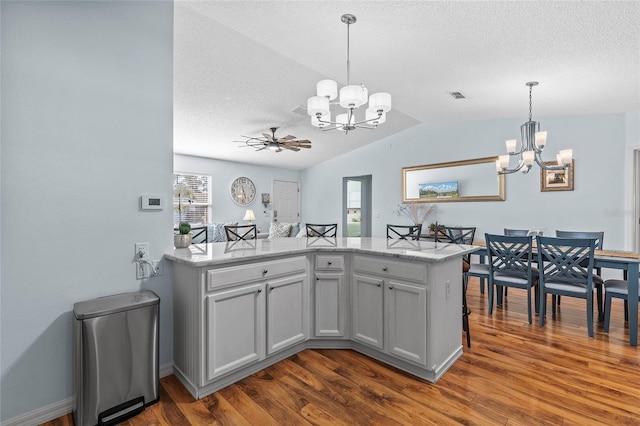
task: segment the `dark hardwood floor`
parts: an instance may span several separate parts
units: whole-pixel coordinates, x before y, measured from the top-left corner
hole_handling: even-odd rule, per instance
[[[584,301],[565,297],[555,317],[549,314],[545,328],[538,327],[536,316],[532,325],[528,325],[524,292],[511,288],[504,306],[494,309],[493,317],[488,316],[486,296],[480,296],[476,279],[471,279],[467,300],[472,311],[470,318],[472,346],[436,384],[426,382],[349,350],[306,350],[201,400],[195,401],[173,375],[161,379],[161,401],[123,424],[128,426],[151,425],[290,425],[304,424],[323,425],[437,425],[460,424],[491,425],[640,425],[640,359],[638,347],[629,347],[622,302],[614,300],[610,334],[604,334],[602,324],[595,325],[595,339],[587,336]],[[48,426],[73,424],[72,416],[68,415],[44,424]]]

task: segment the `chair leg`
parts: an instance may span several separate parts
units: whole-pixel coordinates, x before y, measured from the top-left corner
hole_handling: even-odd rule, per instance
[[[488,311],[489,315],[492,315],[493,310],[494,294],[494,286],[493,282],[491,278],[489,278],[487,287],[488,297],[488,305],[489,303]]]
[[[561,296],[559,295],[557,295],[557,306],[560,306],[561,300]],[[555,295],[554,297],[556,297]]]
[[[529,324],[532,324],[532,320],[531,301],[531,287],[530,287],[528,288],[527,289],[527,304],[528,318]]]
[[[470,310],[468,308],[466,296],[467,287],[468,279],[467,277],[463,275],[463,302],[462,306],[463,324],[463,330],[466,334],[467,346],[469,349],[471,346],[470,334],[469,319]]]
[[[534,288],[534,297],[535,313],[538,314],[539,314],[540,310],[539,311],[540,306],[540,302],[539,285],[535,285]]]
[[[628,300],[626,299],[624,299],[624,314],[625,322],[628,322],[629,315],[628,314]]]
[[[592,295],[590,295],[592,296],[587,298],[587,317],[588,335],[590,338],[594,338],[593,323],[593,299]]]
[[[540,295],[539,308],[539,325],[540,327],[544,326],[545,315],[546,311],[546,294],[541,288],[539,291]]]
[[[597,306],[598,310],[598,322],[603,322],[604,320],[604,314],[603,291],[603,287],[602,285],[598,285],[597,287],[596,285]]]
[[[612,298],[609,292],[608,294],[608,291],[605,295],[604,317],[604,332],[607,333],[609,332],[610,321],[611,311]]]
[[[555,315],[556,313],[556,302],[558,295],[553,294],[552,297],[552,314]]]
[[[479,278],[480,286],[480,293],[483,294],[484,294],[485,290],[485,278]]]

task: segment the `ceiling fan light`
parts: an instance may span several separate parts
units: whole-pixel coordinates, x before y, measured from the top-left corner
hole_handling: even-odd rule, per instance
[[[330,101],[336,99],[338,93],[336,81],[329,79],[318,81],[317,86],[317,96],[321,96],[329,99]]]
[[[377,92],[379,93],[372,94],[369,98],[369,108],[376,111],[381,110],[386,113],[391,110],[391,95],[386,92]]]
[[[316,115],[311,117],[311,122],[313,126],[321,128],[326,126],[330,123],[324,123],[320,122]],[[324,121],[330,122],[331,120],[331,115],[332,114],[328,113],[323,115],[320,118]]]
[[[340,105],[344,108],[357,108],[361,106],[365,101],[362,96],[363,88],[358,85],[349,85],[341,88],[340,91]]]
[[[274,142],[270,142],[268,146],[268,149],[274,151],[276,151],[281,148],[280,147],[278,143]]]
[[[308,98],[307,105],[307,111],[310,116],[314,116],[319,113],[323,115],[328,114],[330,110],[329,107],[329,99],[325,97],[319,96],[315,96]]]
[[[374,125],[376,126],[385,122],[386,120],[386,113],[383,112],[379,117],[377,110],[373,110],[369,107],[366,111],[366,121],[370,123],[368,124]]]

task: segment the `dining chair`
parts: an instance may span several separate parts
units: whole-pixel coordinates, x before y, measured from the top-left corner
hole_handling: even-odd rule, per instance
[[[331,224],[314,224],[306,223],[305,225],[306,229],[306,233],[307,237],[336,237],[337,233],[337,223]]]
[[[485,238],[487,248],[489,271],[489,284],[488,288],[489,296],[489,316],[493,311],[494,287],[509,287],[527,290],[527,305],[528,320],[531,325],[533,317],[531,307],[533,288],[534,292],[533,300],[535,307],[535,311],[539,312],[538,293],[539,270],[532,265],[533,259],[533,240],[532,236],[495,235],[486,233]]]
[[[419,239],[422,227],[422,224],[410,225],[397,225],[387,224],[387,230],[386,234],[388,239],[406,239],[417,240]]]
[[[564,231],[556,230],[556,237],[563,238],[591,238],[596,239],[595,250],[602,250],[603,246],[604,232],[596,231],[597,232],[574,231]],[[600,322],[604,321],[604,312],[603,289],[603,281],[601,277],[601,268],[595,267],[594,284],[597,298],[598,320]],[[560,295],[556,304],[560,305]],[[624,278],[626,280],[626,274]]]
[[[192,244],[196,244],[207,243],[208,241],[208,227],[206,226],[197,226],[195,227],[191,227],[192,243]]]
[[[245,225],[225,225],[224,227],[227,241],[246,240],[257,239],[257,226],[254,224],[247,224]]]
[[[527,229],[516,229],[504,228],[504,235],[515,236],[525,236],[529,235],[529,230]]]
[[[434,233],[434,238],[436,242],[443,242],[447,243],[473,245],[476,227],[448,227],[439,225],[437,232]],[[462,308],[463,330],[466,333],[467,347],[471,348],[471,342],[469,322],[469,316],[472,311],[468,308],[466,295],[468,284],[468,278],[471,268],[471,264],[469,255],[464,255],[462,262],[462,270],[463,274],[462,287]]]
[[[610,325],[611,307],[613,298],[618,298],[624,300],[624,317],[626,322],[628,319],[628,284],[627,280],[609,279],[604,282],[605,295],[604,318],[604,331],[608,333]]]
[[[546,307],[546,294],[559,295],[586,299],[587,321],[588,333],[589,337],[593,337],[593,299],[594,279],[593,269],[596,240],[591,238],[562,238],[537,236],[538,262],[541,269],[540,276],[540,304],[539,325],[544,326]],[[556,304],[552,302],[552,314],[556,313]]]

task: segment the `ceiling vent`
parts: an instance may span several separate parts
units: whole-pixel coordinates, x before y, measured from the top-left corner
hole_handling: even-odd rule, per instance
[[[307,109],[305,106],[299,105],[294,108],[290,111],[293,113],[306,116],[307,114]]]
[[[455,99],[465,99],[466,97],[460,92],[449,92],[450,95]]]

